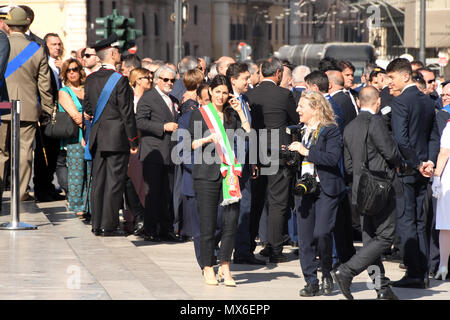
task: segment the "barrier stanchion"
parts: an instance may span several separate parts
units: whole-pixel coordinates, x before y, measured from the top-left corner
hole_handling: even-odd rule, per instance
[[[0,224],[0,230],[28,230],[37,229],[37,227],[20,221],[20,200],[19,196],[20,184],[19,170],[20,150],[20,100],[13,100],[10,105],[11,111],[11,183],[11,222]],[[4,107],[4,102],[1,107]]]

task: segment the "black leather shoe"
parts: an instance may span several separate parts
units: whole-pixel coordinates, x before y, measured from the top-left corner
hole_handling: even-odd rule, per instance
[[[299,295],[303,297],[311,297],[320,295],[320,289],[318,284],[307,284],[301,291],[300,289]]]
[[[330,272],[334,281],[338,286],[340,290],[345,297],[350,300],[354,299],[351,293],[350,288],[352,280],[352,277],[345,276],[338,270],[333,270]]]
[[[272,254],[272,247],[268,245],[267,245],[258,253],[261,255],[266,257],[270,257]]]
[[[399,265],[400,270],[401,269],[406,270],[406,268],[405,264],[401,263]]]
[[[93,229],[91,230],[93,234],[94,233],[95,236],[99,236],[101,233],[101,229]]]
[[[167,233],[169,234],[163,235],[161,237],[162,241],[171,242],[177,242],[179,243],[184,241],[172,232]]]
[[[157,237],[159,236],[149,235],[145,235],[144,238],[145,241],[156,242],[162,242],[161,238]]]
[[[385,288],[377,292],[377,300],[399,300],[390,287]]]
[[[135,224],[133,233],[135,236],[139,236],[143,234],[144,230],[144,222],[142,221],[137,221]]]
[[[324,277],[320,286],[321,293],[325,295],[330,295],[332,292],[334,288],[333,279],[330,277]]]
[[[257,257],[251,256],[253,257],[241,258],[234,258],[233,263],[236,264],[241,264],[258,265],[266,265],[266,261],[255,258]]]
[[[280,254],[272,255],[269,258],[269,262],[274,263],[280,263],[287,262],[288,260],[288,258],[284,255],[281,252]]]
[[[110,237],[123,236],[127,236],[127,233],[125,231],[121,230],[102,230],[100,234],[100,236],[105,237]]]
[[[412,278],[405,275],[404,277],[397,281],[392,282],[390,283],[393,287],[410,288],[414,288],[425,289],[426,285],[424,279],[420,278]]]

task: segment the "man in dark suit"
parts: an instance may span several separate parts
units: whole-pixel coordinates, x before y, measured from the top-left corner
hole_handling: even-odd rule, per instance
[[[379,115],[380,101],[378,90],[372,86],[367,86],[360,91],[359,97],[360,113],[346,128],[344,134],[344,160],[346,173],[353,177],[352,205],[355,205],[361,170],[367,149],[368,166],[371,171],[386,172],[393,176],[395,168],[401,166],[401,157],[392,137],[387,129],[384,119]],[[346,262],[342,264],[332,273],[343,294],[349,299],[353,299],[350,290],[350,285],[353,278],[371,265],[378,266],[378,271],[375,275],[378,279],[374,282],[381,284],[376,289],[378,299],[397,299],[389,285],[389,280],[385,276],[384,268],[381,259],[381,254],[392,245],[395,234],[396,217],[395,204],[395,193],[391,192],[389,200],[384,209],[376,216],[361,215],[361,224],[363,228],[363,247]],[[370,277],[373,271],[369,270]]]
[[[92,186],[90,196],[92,208],[92,230],[95,235],[106,236],[122,236],[126,233],[119,229],[119,211],[121,207],[125,185],[125,181],[130,153],[136,154],[138,150],[137,133],[133,102],[133,92],[126,77],[121,76],[117,83],[114,87],[102,113],[92,127],[90,134],[88,147],[92,156]],[[115,65],[120,62],[120,55],[118,47],[117,37],[114,33],[110,38],[101,41],[94,46],[102,63],[102,68],[91,75],[86,79],[84,105],[85,112],[90,116],[94,117],[100,95],[111,76],[115,73]]]
[[[399,173],[399,177],[403,190],[404,197],[398,199],[397,208],[398,219],[397,232],[400,239],[404,262],[408,272],[401,280],[393,282],[393,286],[402,287],[425,288],[428,284],[428,270],[427,261],[429,249],[426,233],[426,219],[423,207],[423,202],[426,194],[428,179],[431,175],[439,150],[439,137],[435,117],[434,105],[430,103],[430,99],[420,91],[412,80],[412,72],[410,62],[405,59],[399,58],[392,61],[388,66],[386,71],[391,81],[389,85],[391,91],[398,91],[402,93],[394,99],[392,105],[392,128],[393,136],[399,147],[406,168]]]
[[[254,166],[250,163],[249,146],[248,142],[242,143],[235,141],[237,148],[237,158],[239,162],[243,164],[242,175],[240,181],[240,185],[242,197],[240,203],[238,225],[236,235],[234,255],[233,263],[238,264],[246,264],[265,265],[265,261],[255,258],[250,236],[250,221],[256,220],[251,218],[251,183],[250,179],[252,175],[252,169]],[[247,97],[245,94],[248,90],[251,75],[247,64],[242,62],[232,64],[228,67],[226,75],[230,80],[233,91],[233,95],[241,102],[242,108],[246,117],[251,127],[252,121]]]
[[[176,78],[176,73],[169,66],[161,66],[156,72],[154,78],[155,88],[146,92],[138,102],[136,119],[138,128],[142,132],[140,158],[143,163],[143,170],[146,187],[145,213],[144,217],[145,239],[158,242],[162,240],[171,241],[180,241],[173,231],[174,211],[173,205],[174,165],[170,155],[174,144],[171,140],[172,133],[178,129],[178,113],[177,100],[170,95]]]
[[[292,72],[292,78],[293,86],[292,90],[296,106],[297,106],[303,91],[306,90],[306,86],[305,77],[309,74],[311,73],[310,68],[306,66],[302,65],[295,67],[293,71]]]
[[[279,59],[273,58],[268,61],[263,62],[261,68],[263,79],[259,86],[248,93],[250,108],[252,111],[252,123],[256,129],[267,129],[268,133],[267,138],[270,143],[272,132],[279,134],[279,140],[277,144],[269,147],[272,159],[278,158],[279,151],[282,145],[288,145],[291,143],[289,135],[286,132],[286,127],[290,125],[298,124],[299,120],[293,96],[291,92],[287,89],[278,87],[282,78],[283,66]],[[267,250],[263,253],[269,256],[269,261],[274,263],[287,261],[287,258],[282,254],[283,246],[283,237],[285,221],[289,212],[289,198],[291,187],[292,178],[285,176],[283,172],[284,164],[280,160],[278,168],[274,172],[273,168],[274,162],[267,163],[263,160],[263,164],[267,165],[271,165],[271,168],[261,168],[261,174],[268,174],[268,201],[269,205],[268,216],[269,237]],[[263,151],[267,154],[267,150]]]
[[[344,121],[344,127],[357,116],[358,111],[354,106],[349,96],[344,91],[344,79],[341,72],[332,70],[326,72],[329,80],[330,86],[329,91],[328,91],[331,97],[341,108],[343,113]]]

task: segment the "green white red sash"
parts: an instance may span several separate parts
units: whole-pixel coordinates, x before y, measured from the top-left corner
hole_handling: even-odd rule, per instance
[[[210,103],[199,108],[199,109],[211,133],[211,134],[216,133],[220,136],[216,145],[216,150],[222,162],[220,168],[223,178],[223,202],[220,204],[223,206],[237,202],[241,199],[242,195],[241,194],[238,177],[241,177],[242,165],[238,163],[221,120],[214,106]]]

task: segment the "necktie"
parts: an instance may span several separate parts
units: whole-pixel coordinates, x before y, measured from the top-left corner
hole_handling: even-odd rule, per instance
[[[238,99],[241,103],[242,108],[246,117],[249,122],[249,123],[251,127],[251,116],[249,111],[247,107],[247,105],[242,96],[241,94]]]

